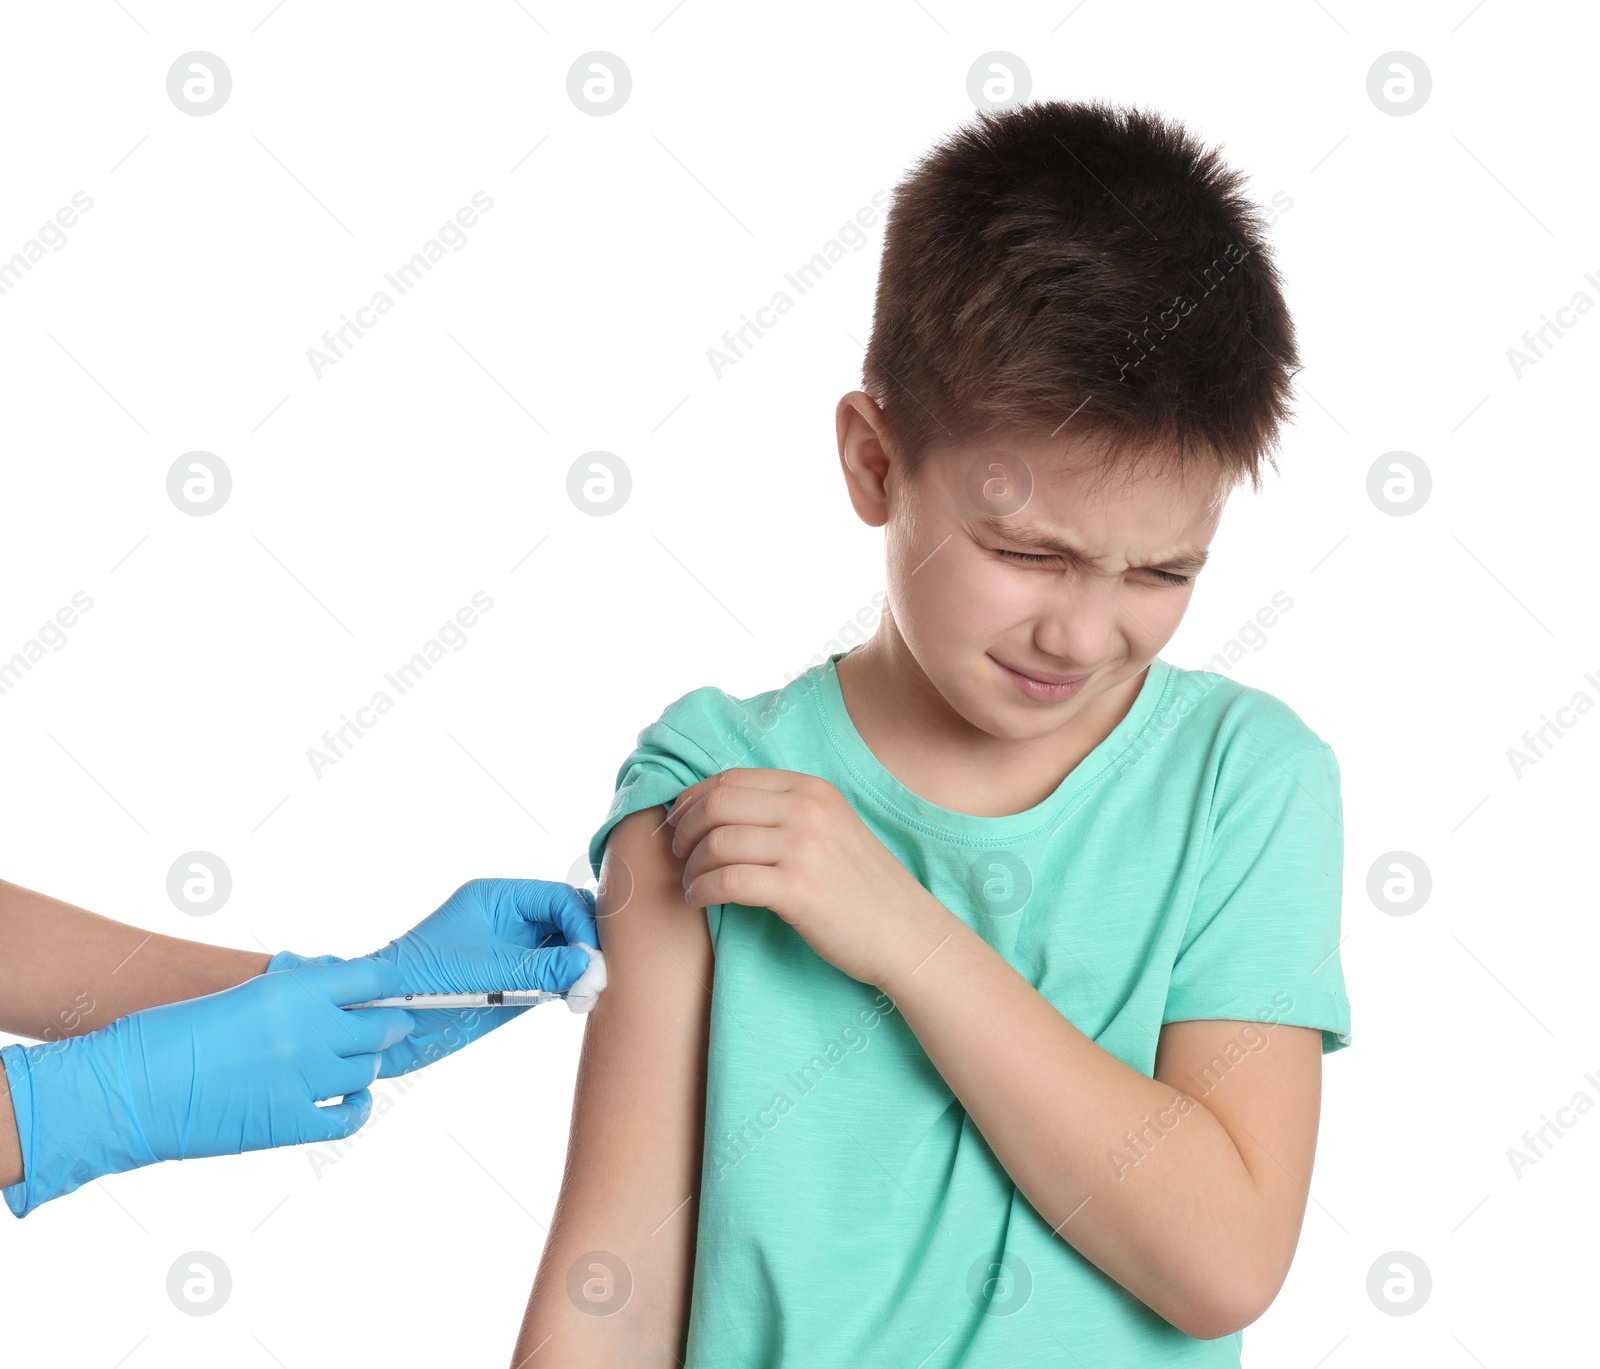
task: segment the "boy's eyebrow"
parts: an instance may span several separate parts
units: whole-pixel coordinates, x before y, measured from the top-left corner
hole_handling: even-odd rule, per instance
[[[1103,556],[1092,556],[1039,529],[1013,523],[1007,518],[986,516],[979,520],[981,526],[994,534],[1037,550],[1085,563],[1093,564],[1103,560]],[[1164,569],[1196,572],[1206,564],[1208,557],[1207,549],[1183,548],[1171,555],[1131,569]]]

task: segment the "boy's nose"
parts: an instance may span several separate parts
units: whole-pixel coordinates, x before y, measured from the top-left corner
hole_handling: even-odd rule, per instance
[[[1041,618],[1035,629],[1034,644],[1038,654],[1034,661],[1043,667],[1048,661],[1051,672],[1066,675],[1092,672],[1102,663],[1118,654],[1118,644],[1123,636],[1124,610],[1103,586],[1085,585],[1070,592],[1068,602],[1053,605],[1051,612]]]

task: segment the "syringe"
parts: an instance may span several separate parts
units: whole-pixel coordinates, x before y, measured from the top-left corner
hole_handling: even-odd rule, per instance
[[[382,998],[345,1006],[352,1008],[371,1007],[396,1007],[418,1011],[432,1009],[519,1008],[535,1006],[553,1000],[564,1000],[572,1013],[582,1015],[592,1010],[607,983],[604,953],[597,948],[578,942],[572,943],[587,953],[589,963],[566,991],[514,990],[459,993],[413,993]]]
[[[565,1000],[567,996],[564,992],[540,991],[489,991],[472,993],[417,993],[382,998],[343,1006],[347,1008],[396,1007],[414,1010],[486,1008],[514,1008],[535,1006],[553,1000]]]

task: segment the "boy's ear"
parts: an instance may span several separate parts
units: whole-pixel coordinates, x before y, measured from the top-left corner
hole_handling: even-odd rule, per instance
[[[852,505],[863,522],[872,527],[885,526],[889,517],[888,483],[891,459],[881,434],[882,415],[874,400],[863,391],[855,391],[844,395],[835,414],[840,461]]]

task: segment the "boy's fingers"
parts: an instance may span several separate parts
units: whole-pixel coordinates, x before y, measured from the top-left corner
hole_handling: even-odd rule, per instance
[[[708,804],[696,803],[686,811],[681,811],[678,820],[674,825],[676,851],[686,856],[713,827],[738,825],[776,828],[780,826],[789,802],[782,791],[737,787],[730,787],[722,791],[719,814],[714,818],[706,811]]]

